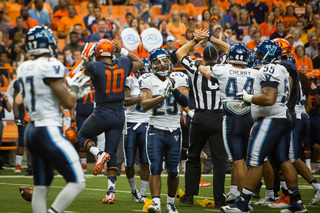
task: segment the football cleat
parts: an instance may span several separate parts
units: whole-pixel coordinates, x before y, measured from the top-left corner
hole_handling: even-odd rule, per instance
[[[177,208],[176,208],[174,203],[167,203],[166,207],[166,211],[169,213],[178,213]]]
[[[249,211],[251,211],[247,202],[243,200],[242,199],[240,196],[238,196],[235,203],[228,206],[224,206],[219,209],[223,212],[228,213],[249,213]]]
[[[83,163],[81,164],[82,166],[82,168],[84,172],[87,172],[87,164]]]
[[[114,204],[115,200],[115,194],[114,192],[110,192],[106,194],[104,198],[101,202],[103,204]]]
[[[95,163],[95,166],[93,171],[93,175],[95,175],[95,176],[101,173],[102,171],[102,169],[105,163],[109,161],[110,157],[108,153],[104,152],[102,153],[101,154],[97,156],[97,159]]]
[[[211,185],[211,183],[207,183],[201,178],[200,177],[199,187],[210,187]]]
[[[305,207],[302,202],[300,203],[295,203],[297,202],[293,203],[288,207],[290,208],[282,210],[281,209],[280,213],[308,213],[308,211]]]
[[[266,196],[266,197],[263,198],[259,200],[259,201],[254,204],[256,205],[265,206],[269,204],[273,204],[275,201],[275,199],[271,198]]]
[[[15,170],[14,173],[21,173],[21,165],[20,164],[16,164]]]
[[[142,198],[138,190],[137,189],[133,192],[131,192],[133,198],[136,204],[137,203],[144,203],[142,200]]]
[[[152,205],[147,208],[148,213],[161,213],[161,207],[158,205]]]
[[[310,203],[308,204],[311,205],[315,205],[319,202],[320,198],[320,190],[316,190],[314,194],[314,196]]]
[[[274,202],[276,203],[268,204],[269,209],[270,208],[288,208],[290,204],[290,197],[288,196],[286,196],[282,193],[278,201]]]
[[[140,197],[141,203],[145,203],[146,199],[146,196],[145,195],[141,195],[141,199]]]

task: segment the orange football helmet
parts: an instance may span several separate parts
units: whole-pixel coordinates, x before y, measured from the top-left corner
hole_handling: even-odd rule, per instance
[[[273,41],[278,42],[282,50],[282,56],[285,56],[291,54],[291,47],[292,47],[290,43],[286,40],[282,38],[276,38],[271,41]]]
[[[73,145],[76,141],[77,137],[77,132],[75,127],[70,127],[66,130],[65,135],[66,139],[69,140]]]
[[[108,57],[112,57],[114,52],[114,46],[112,42],[107,39],[101,39],[97,45],[95,51],[95,56],[98,57],[103,56]]]

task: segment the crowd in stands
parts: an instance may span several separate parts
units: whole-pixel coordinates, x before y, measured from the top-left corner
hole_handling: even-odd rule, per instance
[[[80,56],[82,49],[86,42],[95,42],[103,38],[120,40],[120,32],[129,26],[140,34],[146,28],[153,27],[158,28],[163,37],[163,45],[170,53],[175,66],[179,66],[174,54],[176,50],[191,39],[195,30],[200,29],[209,29],[211,35],[224,41],[231,45],[235,42],[243,42],[250,49],[254,49],[260,41],[267,39],[286,38],[292,45],[292,51],[298,70],[320,69],[319,62],[320,13],[318,0],[275,0],[271,1],[261,0],[139,0],[93,0],[89,1],[71,0],[3,0],[0,4],[0,63],[1,71],[0,86],[7,86],[10,79],[14,76],[15,68],[29,58],[26,52],[25,43],[25,36],[29,29],[36,25],[47,25],[53,30],[59,44],[59,59],[68,67],[72,66]],[[210,43],[197,45],[189,54],[196,58],[201,57],[203,48]],[[142,57],[147,57],[148,53],[141,45],[135,53]]]

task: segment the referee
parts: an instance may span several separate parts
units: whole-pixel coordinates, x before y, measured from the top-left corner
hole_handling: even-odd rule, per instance
[[[178,59],[188,72],[192,79],[193,90],[195,101],[195,113],[191,121],[190,144],[187,157],[185,177],[185,195],[180,198],[180,203],[193,204],[193,196],[198,195],[201,173],[200,154],[203,147],[208,140],[212,157],[213,169],[213,193],[216,207],[220,207],[226,205],[224,193],[225,176],[226,168],[226,162],[227,156],[223,142],[222,135],[222,122],[223,118],[221,108],[219,84],[217,79],[212,79],[211,82],[203,76],[197,71],[197,63],[200,61],[194,61],[189,57],[187,55],[192,48],[199,42],[206,33],[199,31],[195,33],[195,38],[180,48],[176,53]],[[218,50],[213,46],[206,46],[203,52],[203,59],[206,66],[214,66],[218,58]],[[223,52],[227,52],[230,46],[223,42],[210,36],[207,39],[216,44]]]

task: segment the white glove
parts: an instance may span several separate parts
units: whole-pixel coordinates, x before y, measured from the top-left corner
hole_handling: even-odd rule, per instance
[[[187,113],[191,119],[193,118],[194,114],[194,110],[189,110]]]
[[[174,81],[173,79],[169,77],[168,79],[167,77],[167,82],[168,82],[166,87],[162,95],[162,96],[166,98],[170,96],[171,93],[174,88]]]
[[[83,98],[83,97],[91,92],[91,90],[90,86],[86,87],[85,87],[79,90],[78,94],[77,95],[78,100],[79,99]]]
[[[241,92],[236,94],[237,98],[241,101],[247,102],[250,103],[252,102],[252,99],[253,95],[248,94],[246,90],[244,90]]]
[[[89,57],[92,56],[95,51],[96,43],[91,42],[89,43],[87,42],[82,52],[81,57],[84,61],[85,60]]]
[[[87,87],[83,89],[82,88],[83,85],[90,80],[90,77],[85,75],[81,72],[79,72],[76,74],[71,78],[68,76],[66,77],[66,81],[70,88],[70,91],[73,91],[78,94],[77,95],[78,99],[80,99],[90,92],[90,90],[86,89]]]

